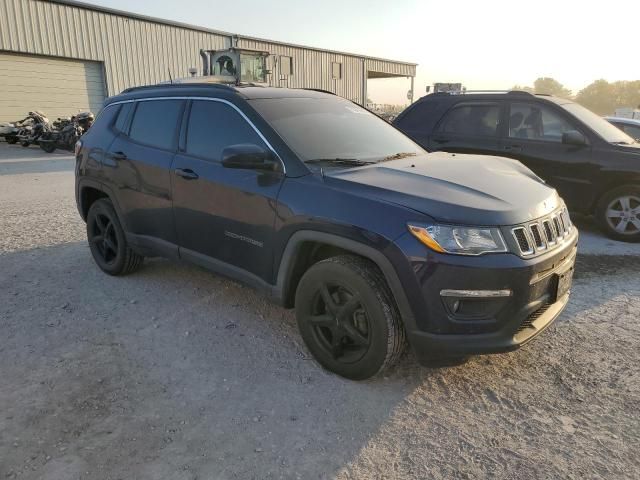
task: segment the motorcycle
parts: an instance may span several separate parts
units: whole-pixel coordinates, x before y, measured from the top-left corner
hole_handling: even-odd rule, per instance
[[[28,117],[22,122],[22,125],[16,135],[17,140],[24,147],[28,147],[31,143],[36,143],[42,134],[50,130],[51,126],[46,115],[41,112],[34,111],[29,113]]]
[[[0,137],[4,137],[8,143],[14,143],[18,140],[15,137],[18,131],[16,124],[19,122],[13,122],[11,123],[0,123]]]
[[[70,118],[59,118],[55,121],[51,130],[44,132],[38,140],[40,146],[46,153],[51,153],[58,148],[73,151],[75,145],[78,140],[91,126],[95,118],[92,112],[82,112]]]

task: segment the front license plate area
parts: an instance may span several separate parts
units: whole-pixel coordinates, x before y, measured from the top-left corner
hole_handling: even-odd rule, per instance
[[[554,302],[561,298],[570,291],[572,283],[574,268],[573,264],[571,267],[563,272],[557,274],[557,285],[555,298]]]

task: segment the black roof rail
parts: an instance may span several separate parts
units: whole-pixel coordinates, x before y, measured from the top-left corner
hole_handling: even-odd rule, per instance
[[[196,87],[203,87],[203,86],[216,88],[220,88],[230,90],[234,90],[235,85],[228,85],[220,83],[194,82],[187,82],[185,83],[166,83],[150,85],[130,87],[122,91],[121,94],[129,93],[139,91],[154,89],[168,88],[169,87],[173,88],[177,87],[181,88]]]
[[[322,89],[312,88],[300,88],[303,90],[315,91],[317,92],[329,94],[333,95],[337,95],[333,92]]]

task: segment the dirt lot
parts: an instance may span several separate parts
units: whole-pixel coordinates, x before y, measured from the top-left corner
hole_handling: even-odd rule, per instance
[[[138,274],[113,279],[101,273],[91,259],[73,197],[73,159],[0,144],[0,460],[0,479],[189,479],[338,478],[342,479],[469,478],[640,478],[640,246],[607,241],[582,220],[583,238],[571,303],[557,323],[533,343],[515,353],[475,358],[458,367],[431,369],[420,368],[410,354],[384,378],[357,384],[323,372],[309,357],[298,335],[292,313],[273,305],[253,291],[194,267],[163,260],[149,260]]]

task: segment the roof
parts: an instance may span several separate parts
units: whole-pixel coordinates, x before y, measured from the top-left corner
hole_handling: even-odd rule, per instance
[[[611,122],[621,123],[624,124],[636,126],[640,126],[640,120],[636,119],[633,119],[622,117],[607,116],[605,119]]]
[[[316,51],[332,53],[347,56],[367,59],[412,66],[417,66],[417,63],[408,62],[372,56],[320,48],[256,37],[237,34],[220,30],[212,29],[196,25],[159,18],[91,4],[86,3],[74,0],[49,0],[50,2],[67,6],[96,11],[114,15],[136,19],[159,24],[169,25],[196,31],[215,34],[243,39],[299,48]]]

